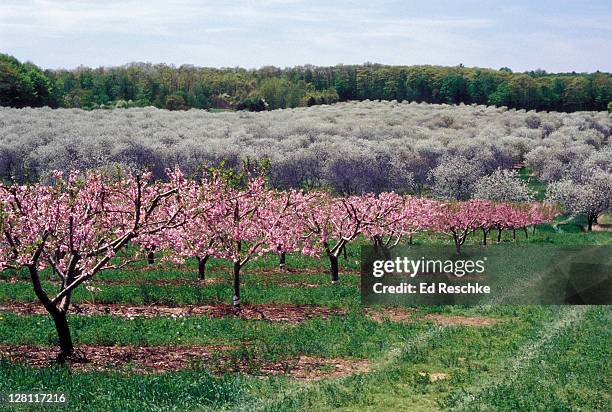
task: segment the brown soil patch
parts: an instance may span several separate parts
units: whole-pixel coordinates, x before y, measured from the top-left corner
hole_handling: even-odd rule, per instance
[[[367,360],[331,358],[318,358],[306,356],[301,356],[295,366],[291,371],[291,375],[297,380],[310,381],[326,378],[339,378],[348,376],[357,373],[364,373],[370,371],[370,364]]]
[[[470,326],[490,326],[495,325],[498,321],[497,319],[485,317],[476,317],[458,316],[439,314],[428,314],[421,319],[435,322],[442,325],[453,326],[451,325]]]
[[[298,380],[309,381],[325,378],[338,378],[357,373],[370,371],[370,363],[365,360],[330,358],[320,358],[308,356],[300,356],[282,361],[253,363],[253,359],[247,360],[229,357],[226,352],[234,348],[224,346],[172,347],[106,346],[80,345],[73,356],[67,361],[72,370],[89,371],[93,370],[100,371],[115,369],[145,373],[150,373],[183,369],[193,366],[204,367],[216,373],[239,372],[258,375],[288,375]],[[13,362],[24,363],[32,367],[42,367],[54,365],[58,349],[51,347],[0,345],[0,358],[4,357]]]
[[[298,283],[282,283],[276,284],[276,286],[283,287],[292,288],[290,287],[305,288],[316,288],[326,286],[326,285],[319,284],[315,284],[296,282]]]
[[[386,320],[393,322],[400,322],[400,323],[413,321],[412,316],[415,310],[411,309],[390,307],[388,308],[382,308],[376,309],[366,308],[365,312],[367,316],[378,323],[382,323]]]
[[[316,317],[326,318],[333,315],[342,315],[347,313],[344,309],[316,306],[281,304],[243,305],[239,313],[235,314],[231,305],[189,305],[174,307],[153,305],[149,306],[143,305],[101,304],[80,303],[72,305],[69,314],[88,316],[101,315],[106,315],[129,318],[140,317],[148,318],[161,316],[172,317],[180,317],[198,315],[214,318],[235,317],[243,319],[298,323]],[[47,315],[46,310],[40,304],[33,302],[12,302],[0,304],[0,312],[10,312],[25,315],[38,314]]]
[[[423,377],[428,377],[430,383],[433,383],[440,380],[445,380],[449,378],[449,375],[445,373],[433,373],[419,372],[419,375]]]
[[[318,275],[322,275],[329,276],[329,268],[317,266],[318,267],[300,268],[293,268],[289,267],[283,270],[278,268],[261,268],[255,269],[245,270],[245,273],[250,274],[272,274],[285,275],[289,274]],[[340,278],[344,275],[360,275],[360,269],[345,269],[341,268],[339,274]]]
[[[173,370],[187,368],[196,362],[212,358],[214,354],[218,354],[231,348],[220,346],[181,347],[165,348],[167,347],[107,346],[79,345],[75,351],[75,355],[67,361],[73,369],[82,370],[102,370],[125,366],[128,363],[132,362],[137,369],[142,371],[153,370]],[[0,345],[0,356],[5,357],[13,362],[21,362],[33,367],[43,367],[53,365],[59,349],[52,347],[27,346],[7,345]]]
[[[595,231],[612,231],[612,224],[597,224],[592,226],[592,230]]]

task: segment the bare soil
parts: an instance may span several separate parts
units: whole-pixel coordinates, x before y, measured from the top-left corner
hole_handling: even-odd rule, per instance
[[[298,380],[309,381],[325,378],[337,378],[370,370],[370,363],[365,360],[356,359],[322,358],[302,356],[275,362],[255,362],[251,359],[247,360],[232,358],[225,353],[234,348],[223,346],[172,347],[106,346],[80,345],[76,351],[74,356],[68,359],[68,365],[72,370],[91,371],[117,370],[150,373],[177,370],[193,367],[203,367],[215,373],[239,372],[255,375],[288,375]],[[24,345],[0,345],[0,358],[4,357],[13,362],[24,363],[32,367],[43,367],[53,365],[57,354],[56,348]]]
[[[433,383],[440,380],[445,380],[449,378],[449,375],[445,373],[434,372],[432,373],[423,372],[419,372],[419,375],[423,377],[427,377],[429,379],[430,383]]]
[[[174,317],[180,317],[198,315],[214,318],[234,317],[251,320],[260,320],[277,322],[298,323],[316,317],[326,318],[333,315],[342,315],[347,313],[343,309],[318,306],[281,304],[242,305],[241,310],[236,315],[231,305],[188,305],[177,307],[150,305],[98,304],[83,303],[72,305],[69,314],[73,314],[85,316],[106,315],[129,318],[140,317],[150,318],[159,316]],[[40,304],[33,302],[11,302],[0,304],[0,312],[10,312],[23,315],[39,314],[46,315],[46,310]]]
[[[595,231],[612,231],[612,224],[596,224],[592,226],[592,230]]]
[[[376,309],[366,308],[365,312],[367,316],[378,323],[382,323],[386,320],[393,322],[397,322],[402,323],[409,322],[413,321],[413,317],[414,309],[406,308],[389,307],[387,308],[382,308]]]

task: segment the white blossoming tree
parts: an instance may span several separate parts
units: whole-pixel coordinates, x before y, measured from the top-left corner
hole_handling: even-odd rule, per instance
[[[591,231],[593,224],[597,222],[599,215],[612,209],[612,174],[599,169],[594,169],[591,175],[583,181],[577,181],[566,178],[558,182],[551,183],[548,188],[547,195],[550,200],[562,206],[566,212],[575,215],[585,215],[587,219],[587,223],[588,231]]]
[[[516,171],[512,170],[508,170],[498,169],[490,175],[481,177],[476,183],[474,187],[474,198],[488,200],[498,202],[528,202],[534,200],[534,192],[528,186],[526,182],[519,177]]]

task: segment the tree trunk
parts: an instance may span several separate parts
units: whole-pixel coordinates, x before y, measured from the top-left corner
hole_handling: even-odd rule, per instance
[[[461,248],[461,243],[462,243],[458,234],[457,233],[453,233],[453,239],[455,244],[456,252],[459,256]]]
[[[65,306],[61,312],[56,305],[52,303],[42,286],[40,280],[36,262],[35,264],[28,266],[29,271],[34,291],[38,299],[52,317],[55,325],[61,351],[57,358],[58,362],[64,363],[67,357],[73,354],[74,349],[66,316],[70,300],[70,292],[65,298]]]
[[[234,262],[233,271],[234,278],[233,281],[233,288],[234,292],[233,297],[233,308],[236,313],[240,310],[240,274],[241,266],[240,262],[236,261]]]
[[[488,231],[486,229],[482,228],[483,236],[483,245],[486,246],[487,244],[487,237]]]
[[[59,280],[59,276],[57,270],[55,266],[52,266],[52,278],[55,277]],[[58,262],[59,262],[61,258],[59,249],[54,252],[54,257],[57,263]]]
[[[456,251],[457,255],[460,255],[461,253],[461,245],[457,240],[455,243]]]
[[[342,248],[343,256],[345,261],[348,260],[347,252],[346,247],[346,243]]]
[[[590,232],[592,231],[592,227],[595,220],[596,222],[596,217],[595,217],[591,215],[587,215],[588,228],[586,229]]]
[[[286,254],[285,252],[281,252],[280,254],[279,252],[279,267],[281,270],[285,270],[286,268]]]
[[[381,246],[382,253],[386,261],[387,260],[391,260],[391,250],[389,247],[385,246]]]
[[[409,240],[408,244],[411,245],[413,244],[413,236],[411,233],[409,236]]]
[[[331,280],[332,284],[337,284],[339,281],[339,272],[338,257],[335,256],[331,254],[329,254],[330,266],[330,270]]]
[[[502,229],[500,226],[498,229],[497,243],[501,243]]]
[[[198,259],[198,279],[201,280],[205,280],[206,266],[206,264],[209,258],[209,255],[205,255],[205,256],[201,258],[200,257],[196,258]]]
[[[525,238],[528,239],[528,229],[526,226],[524,227],[523,228],[525,234]]]
[[[513,228],[513,241],[516,241],[516,228]]]
[[[53,318],[56,329],[58,335],[60,348],[61,351],[56,360],[61,363],[64,363],[69,356],[73,354],[74,350],[69,327],[67,320],[66,313],[58,311],[51,314]]]
[[[147,261],[149,265],[153,265],[155,262],[155,254],[153,250],[154,249],[147,249]]]

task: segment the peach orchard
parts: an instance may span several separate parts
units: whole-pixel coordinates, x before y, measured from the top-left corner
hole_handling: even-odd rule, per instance
[[[357,196],[335,197],[323,191],[275,190],[267,188],[263,176],[251,176],[241,188],[231,184],[217,172],[200,181],[189,180],[178,169],[168,170],[166,182],[154,182],[149,173],[118,173],[114,175],[95,172],[63,174],[56,171],[50,184],[0,185],[0,269],[27,270],[36,296],[54,320],[61,351],[57,360],[64,361],[74,350],[66,315],[70,309],[72,292],[102,271],[122,267],[141,257],[138,251],[151,253],[154,249],[165,259],[180,263],[189,258],[199,259],[199,277],[204,279],[206,261],[212,257],[233,262],[233,308],[240,310],[240,272],[244,266],[266,254],[280,254],[282,266],[286,252],[298,252],[314,257],[323,256],[329,260],[332,284],[339,281],[338,259],[349,243],[360,237],[371,240],[375,245],[388,248],[410,241],[416,232],[427,231],[446,234],[453,240],[458,254],[469,233],[482,232],[483,245],[487,243],[487,235],[495,229],[500,237],[502,231],[522,229],[552,220],[558,210],[547,203],[530,202],[514,204],[484,200],[440,201],[389,192]],[[59,286],[55,296],[43,288],[39,272],[50,267],[58,276]]]

